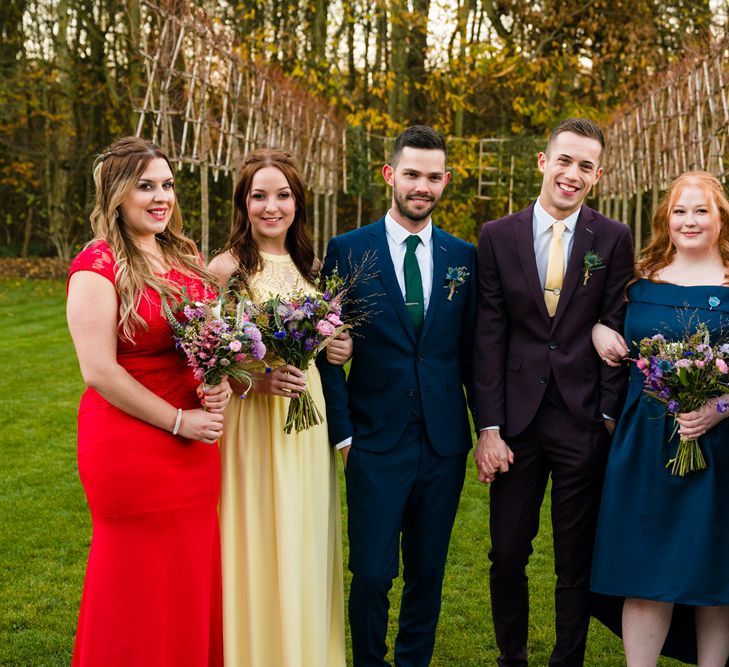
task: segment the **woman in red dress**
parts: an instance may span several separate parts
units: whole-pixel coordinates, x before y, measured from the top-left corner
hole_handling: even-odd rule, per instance
[[[78,425],[78,466],[90,509],[93,532],[72,664],[81,667],[192,667],[222,665],[220,556],[217,508],[220,481],[218,441],[222,431],[222,412],[231,394],[227,381],[205,396],[202,410],[195,378],[174,345],[170,329],[161,312],[161,293],[177,298],[184,287],[193,300],[212,296],[210,275],[202,268],[195,244],[183,236],[170,163],[156,145],[131,136],[116,142],[98,159],[94,169],[96,200],[90,221],[96,238],[74,259],[69,272],[67,314],[69,327],[87,388],[80,402]]]

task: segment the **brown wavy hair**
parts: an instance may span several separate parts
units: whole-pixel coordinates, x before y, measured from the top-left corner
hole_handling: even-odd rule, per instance
[[[263,268],[263,259],[257,243],[253,236],[247,206],[247,200],[255,173],[263,168],[274,167],[283,173],[291,190],[296,207],[294,219],[286,234],[285,247],[295,265],[301,274],[308,282],[313,284],[317,276],[313,244],[306,227],[306,209],[305,188],[293,156],[286,151],[263,149],[249,153],[243,163],[238,175],[233,198],[233,220],[230,235],[224,250],[229,250],[238,262],[238,270],[235,276],[243,287],[247,287],[249,278]]]
[[[134,188],[150,162],[157,158],[164,159],[174,172],[167,157],[157,145],[138,137],[128,136],[113,142],[94,162],[95,202],[90,218],[94,238],[87,246],[103,239],[109,246],[116,262],[116,286],[119,297],[119,317],[118,328],[123,339],[131,341],[135,332],[148,326],[137,310],[146,289],[151,287],[160,294],[177,295],[180,291],[178,286],[156,275],[147,255],[137,247],[118,208]],[[208,285],[216,285],[215,279],[202,265],[196,244],[184,235],[181,213],[176,198],[169,221],[164,231],[155,236],[167,264],[188,275],[199,277]]]
[[[632,282],[641,278],[654,279],[657,273],[671,262],[677,250],[670,237],[669,228],[670,212],[683,189],[689,185],[699,186],[705,192],[709,205],[720,215],[719,249],[724,265],[729,267],[729,201],[723,186],[716,177],[706,171],[688,171],[676,178],[670,185],[664,197],[660,203],[653,217],[651,240],[643,250],[635,268],[636,276]]]

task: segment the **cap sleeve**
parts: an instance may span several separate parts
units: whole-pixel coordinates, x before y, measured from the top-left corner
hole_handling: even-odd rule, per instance
[[[116,264],[110,248],[105,241],[100,240],[87,247],[78,254],[73,260],[69,269],[68,281],[73,274],[79,271],[91,271],[105,277],[115,285]]]

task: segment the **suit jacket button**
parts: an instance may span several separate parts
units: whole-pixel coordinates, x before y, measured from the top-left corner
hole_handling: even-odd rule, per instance
[[[549,349],[552,350],[556,350],[558,346],[556,342],[553,341],[549,343]]]
[[[410,397],[414,397],[416,396],[416,392],[414,389],[410,389],[409,391],[408,389],[408,396]]]
[[[425,358],[421,355],[420,354],[417,358],[418,363],[419,362],[422,362],[424,359]]]
[[[539,378],[539,382],[542,384],[546,384],[548,380],[548,378],[544,376],[542,376]]]

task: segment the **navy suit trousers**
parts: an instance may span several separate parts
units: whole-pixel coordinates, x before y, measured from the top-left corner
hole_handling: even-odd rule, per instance
[[[449,541],[465,476],[466,452],[444,457],[437,454],[430,443],[422,420],[413,414],[396,446],[385,452],[370,452],[353,446],[348,457],[346,475],[350,553],[349,567],[353,575],[349,600],[349,612],[355,667],[382,667],[390,664],[386,661],[387,647],[385,641],[389,606],[388,595],[399,569],[399,547],[402,539],[402,552],[404,585],[395,650],[395,666],[400,667],[426,667],[432,658],[437,623],[441,605],[441,592]]]

